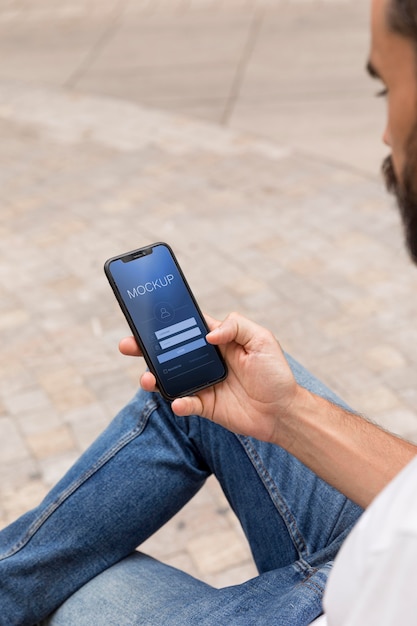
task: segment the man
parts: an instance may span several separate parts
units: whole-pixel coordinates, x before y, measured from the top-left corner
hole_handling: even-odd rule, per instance
[[[61,606],[46,623],[54,625],[193,624],[273,624],[294,626],[312,623],[322,612],[322,594],[333,562],[340,547],[364,508],[382,491],[348,539],[352,552],[343,550],[332,574],[325,605],[329,624],[392,624],[403,606],[402,623],[415,623],[415,612],[409,610],[409,590],[401,585],[413,580],[414,559],[398,563],[393,554],[407,554],[407,539],[416,535],[412,522],[396,535],[397,510],[402,516],[417,469],[413,461],[417,447],[384,431],[353,413],[334,395],[291,359],[286,359],[271,333],[234,313],[221,323],[211,319],[208,341],[221,347],[230,369],[227,380],[190,398],[176,399],[170,406],[157,395],[153,374],[145,373],[140,381],[145,391],[138,394],[40,505],[0,533],[0,625],[35,624]],[[217,476],[247,535],[260,576],[239,586],[218,590],[134,551],[136,547],[174,514],[198,490],[211,472]],[[387,87],[388,123],[383,138],[392,148],[392,159],[384,164],[388,182],[397,195],[412,256],[417,259],[417,206],[413,173],[417,167],[417,4],[411,0],[372,0],[372,44],[368,69]],[[130,337],[119,344],[124,355],[140,355],[135,342]],[[403,577],[390,580],[390,572],[403,565]],[[381,576],[374,576],[373,563],[380,564]],[[374,583],[389,579],[380,592]],[[369,557],[369,537],[376,546]],[[378,619],[373,621],[378,598]]]

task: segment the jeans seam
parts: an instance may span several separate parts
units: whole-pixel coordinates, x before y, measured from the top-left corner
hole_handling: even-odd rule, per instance
[[[304,580],[298,584],[302,585],[301,586],[309,588],[312,591],[319,597],[322,598],[325,590],[325,584],[327,583],[322,584],[317,580],[315,576],[320,570],[320,568],[310,565],[305,559],[301,559],[294,564],[294,568],[299,571],[300,574],[304,576]],[[329,562],[327,565],[330,570],[332,562]]]
[[[20,551],[32,538],[41,527],[57,509],[87,481],[109,461],[122,449],[142,432],[150,415],[157,407],[156,403],[152,400],[148,400],[145,405],[136,426],[123,436],[108,450],[87,470],[76,480],[67,487],[45,510],[31,525],[23,537],[4,554],[0,554],[0,561],[8,558]]]
[[[240,435],[236,435],[269,494],[272,502],[286,525],[287,530],[300,559],[307,555],[308,551],[307,546],[302,534],[298,528],[296,520],[281,494],[274,481],[251,442],[250,438]]]

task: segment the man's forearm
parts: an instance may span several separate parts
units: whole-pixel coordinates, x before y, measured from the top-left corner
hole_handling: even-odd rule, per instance
[[[417,453],[417,446],[403,440],[360,417],[345,410],[301,388],[298,397],[287,414],[280,419],[275,443],[284,447],[318,475],[362,507],[366,507],[386,485]]]

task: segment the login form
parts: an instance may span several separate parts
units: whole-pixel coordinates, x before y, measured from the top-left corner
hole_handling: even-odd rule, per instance
[[[184,395],[224,377],[225,369],[216,349],[205,341],[206,327],[182,277],[181,273],[168,247],[163,244],[157,244],[146,254],[130,260],[130,256],[110,261],[109,268],[111,276],[130,319],[131,325],[135,327],[143,345],[166,395],[173,397]]]

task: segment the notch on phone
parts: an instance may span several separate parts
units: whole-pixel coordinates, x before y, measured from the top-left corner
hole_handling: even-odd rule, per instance
[[[136,259],[152,254],[152,247],[141,249],[140,249],[133,252],[132,253],[125,256],[121,257],[121,259],[123,263],[127,263]]]

